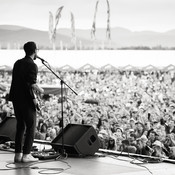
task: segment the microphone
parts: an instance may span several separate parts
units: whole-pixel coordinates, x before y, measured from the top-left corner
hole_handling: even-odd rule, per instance
[[[42,62],[48,62],[46,61],[42,58],[40,58],[40,57],[36,55],[36,58],[40,59]]]

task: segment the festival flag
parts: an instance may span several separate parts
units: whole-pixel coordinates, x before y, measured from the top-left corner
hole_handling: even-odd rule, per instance
[[[96,4],[95,9],[93,22],[91,32],[91,38],[95,39],[96,25],[96,17],[98,6],[99,0],[96,2]]]
[[[61,12],[64,6],[62,6],[56,11],[55,20],[55,26],[54,23],[54,18],[52,12],[49,12],[49,38],[53,46],[53,49],[55,49],[56,32],[58,23],[61,16]]]
[[[62,7],[58,8],[57,12],[56,10],[55,21],[55,29],[57,27],[59,20],[61,16],[61,12],[64,6],[60,6]]]
[[[53,16],[52,12],[49,11],[49,38],[51,42],[53,39],[53,28],[54,24],[53,23]]]
[[[71,11],[71,25],[72,37],[71,35],[72,38],[71,39],[74,45],[75,44],[76,44],[75,29],[75,22],[73,13]]]
[[[71,40],[74,46],[74,49],[77,49],[76,41],[75,30],[75,21],[73,13],[71,11],[71,26],[72,36]]]
[[[64,6],[60,6],[62,7],[58,8],[57,12],[56,10],[55,21],[55,26],[53,30],[53,38],[55,41],[56,37],[56,34],[57,26],[59,22],[59,20],[61,16],[61,12]]]
[[[110,1],[106,0],[107,4],[107,24],[106,35],[108,40],[112,39],[111,38],[111,34],[110,23],[110,7],[109,2]]]

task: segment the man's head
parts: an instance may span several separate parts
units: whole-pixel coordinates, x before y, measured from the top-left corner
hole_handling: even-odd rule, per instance
[[[30,41],[26,43],[25,43],[23,47],[24,50],[27,56],[31,56],[32,54],[36,53],[37,47],[35,43],[36,42]]]

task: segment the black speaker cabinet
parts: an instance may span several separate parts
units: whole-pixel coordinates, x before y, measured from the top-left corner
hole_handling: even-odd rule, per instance
[[[0,124],[0,136],[1,140],[3,138],[7,141],[13,141],[15,140],[16,128],[16,118],[12,117],[6,117]]]
[[[55,151],[60,152],[63,147],[63,144],[61,143],[64,143],[64,148],[67,154],[71,156],[79,156],[94,155],[96,151],[98,151],[100,144],[98,137],[95,130],[92,126],[88,125],[72,124],[68,124],[58,135],[52,142],[51,144]],[[63,134],[64,142],[62,142],[62,141],[62,136]]]

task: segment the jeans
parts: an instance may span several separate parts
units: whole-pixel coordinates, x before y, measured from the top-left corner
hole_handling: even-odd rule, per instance
[[[15,143],[15,153],[19,153],[23,152],[23,154],[29,154],[32,148],[33,143],[34,139],[35,132],[36,126],[36,109],[32,108],[34,107],[30,105],[25,102],[24,103],[14,102],[13,100],[13,105],[16,118],[17,122],[16,128]]]

